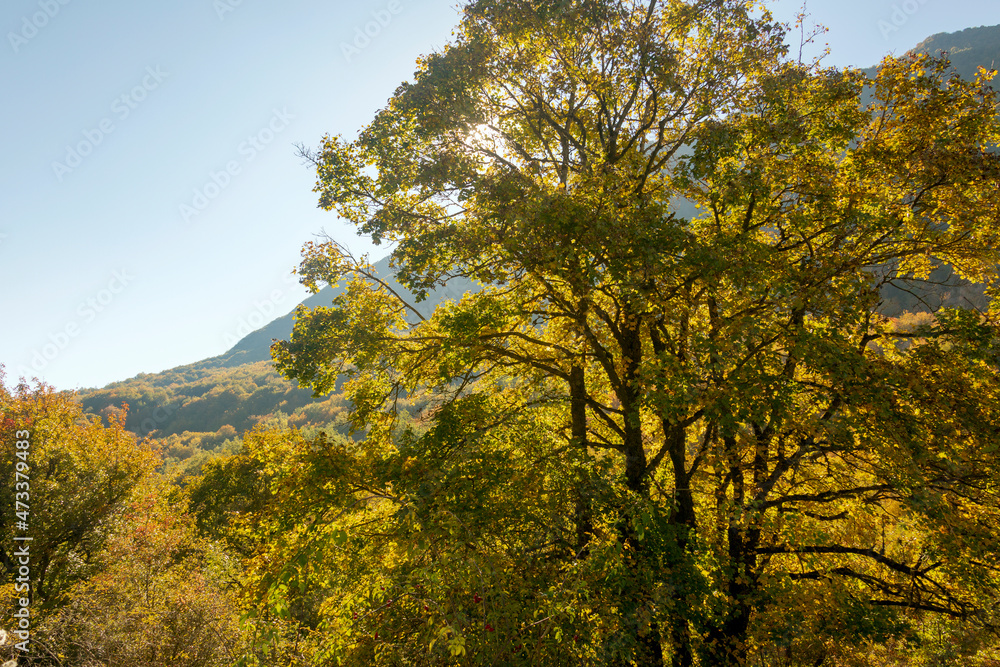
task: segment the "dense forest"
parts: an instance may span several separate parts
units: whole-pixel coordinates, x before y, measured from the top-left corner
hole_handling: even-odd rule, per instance
[[[415,73],[353,139],[331,134],[300,154],[315,168],[318,202],[392,253],[376,266],[328,238],[306,243],[298,275],[317,296],[219,358],[74,394],[0,376],[0,435],[4,449],[0,543],[5,616],[0,627],[0,662],[45,666],[624,665],[799,667],[1000,665],[1000,330],[996,292],[1000,284],[1000,114],[991,57],[1000,50],[1000,29],[986,27],[933,38],[871,70],[836,69],[794,58],[788,28],[742,0],[630,1],[471,0],[450,45],[419,60]]]

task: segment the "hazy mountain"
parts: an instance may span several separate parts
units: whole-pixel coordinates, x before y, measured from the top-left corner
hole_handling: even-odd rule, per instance
[[[978,67],[995,68],[1000,64],[1000,25],[970,28],[954,33],[939,33],[927,38],[915,47],[912,51],[926,53],[930,55],[938,55],[942,52],[946,52],[953,65],[962,76],[969,78],[974,75]]]
[[[206,361],[217,367],[229,367],[261,361],[270,360],[270,347],[273,339],[288,340],[293,326],[295,308],[292,311],[244,337],[223,355]],[[395,281],[387,257],[373,264],[377,275],[410,302],[425,316],[429,315],[440,302],[458,299],[474,285],[466,279],[456,279],[449,282],[446,286],[431,292],[423,302],[416,304],[412,294]],[[329,306],[334,298],[343,292],[343,287],[332,288],[328,286],[304,300],[302,304],[310,308],[321,306]]]
[[[954,68],[962,76],[970,80],[981,66],[988,68],[1000,66],[1000,25],[976,27],[953,33],[938,33],[927,38],[906,53],[923,53],[937,57],[945,55],[949,58]],[[863,70],[870,77],[874,77],[878,68],[877,64]],[[993,82],[994,88],[999,80]]]
[[[238,434],[262,422],[275,422],[294,426],[321,425],[346,432],[340,416],[345,408],[342,398],[336,394],[317,399],[312,397],[312,392],[282,377],[274,368],[269,351],[273,339],[289,339],[294,321],[294,310],[244,337],[222,355],[154,374],[144,373],[127,380],[113,383],[101,389],[90,389],[77,392],[85,411],[106,416],[119,411],[123,403],[128,405],[126,427],[140,435],[160,438],[167,460],[184,460],[194,457],[191,463],[198,464],[204,460],[203,452],[212,452],[238,439]],[[376,274],[426,316],[445,300],[458,299],[475,285],[467,280],[453,280],[446,286],[431,292],[422,303],[415,303],[411,293],[393,280],[387,258],[375,263]],[[328,306],[343,289],[327,287],[301,302],[308,307]]]

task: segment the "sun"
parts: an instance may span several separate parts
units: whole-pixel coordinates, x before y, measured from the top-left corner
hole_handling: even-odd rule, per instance
[[[481,123],[474,126],[464,139],[464,143],[475,150],[497,153],[499,149],[503,146],[504,142],[502,133],[496,129],[494,124],[488,123]]]

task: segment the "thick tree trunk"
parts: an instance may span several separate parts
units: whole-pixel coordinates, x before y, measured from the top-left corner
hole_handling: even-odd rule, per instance
[[[704,652],[704,662],[713,665],[740,667],[746,665],[748,657],[747,644],[750,619],[753,608],[752,597],[756,589],[756,550],[760,537],[760,530],[746,513],[754,511],[747,507],[745,481],[735,438],[728,436],[723,438],[725,452],[729,462],[729,476],[733,491],[726,529],[727,553],[730,574],[726,586],[727,597],[733,602],[723,623],[710,632]]]
[[[650,601],[645,581],[654,565],[649,556],[647,543],[638,538],[632,515],[627,512],[622,518],[619,529],[622,541],[626,548],[625,555],[628,568],[635,584],[622,602],[623,619],[637,644],[636,664],[658,667],[664,665],[659,625],[654,619],[647,628],[641,627],[640,612]],[[620,397],[625,417],[624,434],[625,474],[627,487],[642,499],[649,500],[649,485],[646,473],[647,461],[643,445],[641,426],[638,413],[638,402],[630,389]]]
[[[675,578],[683,579],[686,573],[691,572],[693,568],[687,553],[690,537],[696,530],[696,516],[687,463],[686,440],[686,429],[664,418],[660,418],[664,441],[663,445],[668,453],[674,480],[674,498],[669,521],[675,541],[676,554],[669,565],[670,571]],[[673,606],[668,630],[672,648],[671,667],[692,667],[694,660],[690,624],[686,611],[685,590],[680,586],[675,586],[672,601]],[[656,326],[650,323],[649,328],[650,339],[655,354],[661,355],[669,352]],[[679,358],[685,359],[683,334]],[[686,321],[682,326],[682,331],[687,331]],[[666,391],[662,385],[657,390]]]
[[[644,500],[649,500],[649,483],[647,473],[647,459],[644,447],[638,387],[638,372],[642,356],[642,345],[638,325],[639,319],[636,315],[631,321],[635,323],[632,327],[623,327],[620,341],[624,363],[623,384],[617,391],[623,412],[623,450],[625,457],[625,475],[627,488]],[[659,624],[654,617],[648,628],[641,627],[639,610],[652,603],[644,579],[649,576],[648,568],[656,566],[648,556],[649,549],[643,540],[638,539],[631,515],[622,519],[621,532],[626,551],[627,564],[636,584],[623,602],[622,614],[637,644],[637,664],[659,667],[664,664]]]
[[[696,530],[696,518],[686,461],[686,433],[684,429],[670,425],[665,420],[662,424],[675,482],[675,494],[674,507],[670,517],[670,523],[673,529],[676,541],[677,557],[671,565],[671,571],[678,574],[689,571],[693,565],[688,562],[687,549],[691,534]],[[690,630],[689,619],[680,610],[685,609],[682,590],[676,587],[673,599],[674,611],[670,628],[670,637],[673,650],[671,663],[671,667],[691,667],[693,663],[693,653]]]
[[[586,415],[586,387],[584,371],[581,366],[572,366],[569,379],[571,424],[571,438],[574,446],[579,448],[581,460],[586,461],[588,454]],[[574,518],[576,535],[577,558],[586,558],[589,543],[593,533],[592,514],[592,499],[591,482],[588,477],[588,473],[585,471],[577,478],[576,485],[575,514]]]

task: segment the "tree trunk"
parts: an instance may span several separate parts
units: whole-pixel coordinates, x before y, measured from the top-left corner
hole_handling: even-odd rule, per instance
[[[725,666],[745,666],[748,658],[747,644],[750,619],[753,607],[751,598],[756,589],[756,550],[760,537],[760,530],[747,516],[753,510],[747,507],[745,480],[735,438],[727,435],[723,439],[726,456],[729,461],[729,478],[732,484],[733,494],[726,529],[728,549],[729,576],[726,585],[726,594],[733,602],[723,623],[710,631],[704,652],[706,664]]]
[[[585,462],[588,457],[588,449],[586,415],[586,387],[584,371],[581,366],[572,366],[569,379],[571,424],[571,437],[573,446],[579,448],[581,459]],[[592,514],[592,487],[588,472],[584,471],[578,476],[576,483],[575,516],[576,542],[577,558],[586,558],[589,543],[593,533]]]
[[[670,519],[670,524],[674,531],[677,553],[671,564],[671,571],[677,574],[690,571],[693,567],[688,558],[687,551],[691,533],[696,529],[696,518],[688,471],[686,465],[686,433],[683,428],[671,426],[664,420],[662,424],[675,482],[675,497]],[[673,651],[671,667],[691,667],[693,663],[693,650],[691,644],[689,620],[680,610],[687,608],[683,598],[684,593],[682,589],[675,587],[673,598],[674,610],[671,621],[670,634]]]
[[[638,390],[638,372],[642,356],[642,346],[638,324],[639,320],[637,315],[630,319],[634,326],[623,326],[620,341],[625,366],[622,386],[616,390],[623,412],[623,447],[625,458],[625,475],[627,488],[645,501],[649,501],[649,484],[647,474],[647,459],[644,447]],[[635,583],[631,595],[627,594],[623,602],[622,613],[625,622],[637,644],[637,664],[659,667],[664,664],[659,626],[650,608],[651,621],[648,629],[641,627],[639,611],[646,605],[651,605],[651,596],[644,582],[650,569],[656,565],[648,558],[649,550],[645,542],[638,539],[632,516],[627,514],[623,518],[620,530],[626,550],[627,565]]]

